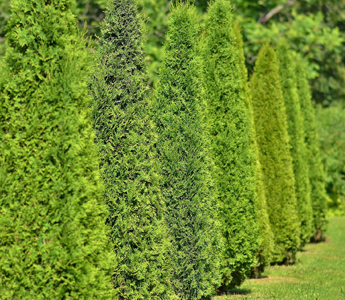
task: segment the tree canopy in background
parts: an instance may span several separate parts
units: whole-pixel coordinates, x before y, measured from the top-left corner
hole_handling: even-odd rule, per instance
[[[4,56],[6,48],[5,47],[5,26],[10,16],[10,9],[9,4],[10,0],[0,0],[0,59],[3,55]]]
[[[276,40],[283,36],[290,41],[292,49],[297,51],[308,63],[308,77],[311,82],[313,98],[316,102],[321,103],[325,106],[330,106],[335,100],[343,100],[345,96],[345,59],[342,54],[345,49],[345,0],[264,0],[260,1],[246,0],[231,0],[244,32],[244,43],[247,66],[251,75],[258,51],[264,41],[269,41],[275,44]],[[162,55],[162,47],[167,28],[167,18],[171,0],[137,0],[139,10],[144,13],[147,27],[146,56],[150,85],[157,80],[158,69]],[[77,0],[73,11],[78,17],[79,26],[82,27],[86,20],[89,35],[99,34],[98,23],[104,18],[104,10],[107,0]],[[9,0],[0,0],[0,57],[4,54],[5,31],[4,26],[9,17]],[[204,0],[197,0],[195,4],[200,14],[206,12],[208,1]]]
[[[263,41],[269,41],[274,43],[281,37],[287,38],[290,42],[292,49],[296,50],[308,63],[308,77],[311,81],[314,100],[327,106],[336,100],[342,100],[345,94],[344,83],[345,77],[344,58],[342,54],[344,48],[345,26],[345,14],[343,13],[345,6],[345,0],[303,0],[299,1],[291,0],[252,1],[246,0],[233,0],[234,8],[239,16],[239,20],[244,29],[244,42],[248,68],[251,71],[259,49]]]

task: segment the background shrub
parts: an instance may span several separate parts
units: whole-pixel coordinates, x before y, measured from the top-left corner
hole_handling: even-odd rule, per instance
[[[311,192],[309,177],[309,173],[306,152],[305,135],[303,117],[301,110],[299,96],[297,88],[295,72],[295,63],[292,56],[288,42],[284,39],[279,39],[277,46],[277,56],[279,63],[279,67],[281,83],[286,112],[289,136],[290,138],[290,151],[293,163],[293,167],[295,179],[295,187],[298,212],[301,230],[300,240],[302,245],[309,242],[312,232],[313,215],[310,196]]]
[[[279,74],[278,60],[272,47],[265,43],[259,53],[251,83],[252,99],[254,114],[255,127],[259,152],[259,156],[263,172],[269,217],[271,226],[274,235],[275,243],[273,262],[294,261],[300,242],[299,238],[300,234],[300,228],[296,201],[292,161],[290,150],[287,121]]]
[[[311,197],[313,213],[313,240],[316,241],[323,240],[327,222],[326,219],[326,202],[325,179],[324,167],[321,162],[319,136],[315,121],[315,111],[312,102],[310,89],[305,70],[305,65],[295,54],[296,64],[296,80],[304,123],[305,133],[305,141],[307,148],[307,154],[306,159],[308,163],[309,172],[309,177],[311,188]]]
[[[326,175],[326,189],[330,201],[328,205],[333,214],[340,215],[344,215],[345,209],[345,138],[345,111],[340,105],[323,109],[319,106],[316,110],[316,117],[318,130],[320,138],[320,153]],[[320,193],[318,206],[320,210],[320,221],[324,220],[326,208],[324,198],[320,198],[325,194],[321,194],[322,190],[321,181],[322,175],[320,175]],[[323,222],[318,226],[322,228]],[[319,172],[323,171],[321,167]]]
[[[259,150],[256,139],[255,125],[251,91],[249,88],[247,69],[245,65],[245,61],[241,28],[237,20],[235,20],[233,26],[234,33],[236,37],[236,45],[239,52],[239,63],[241,71],[242,79],[244,83],[245,93],[245,101],[248,115],[251,123],[249,129],[250,130],[251,146],[254,155],[255,189],[255,207],[256,221],[259,227],[259,248],[257,254],[257,261],[256,265],[249,273],[251,277],[258,277],[265,267],[271,262],[274,245],[274,239],[269,220],[267,208],[266,195],[261,164],[259,158]]]

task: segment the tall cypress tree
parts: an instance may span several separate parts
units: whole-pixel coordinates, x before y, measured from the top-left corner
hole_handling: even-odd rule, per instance
[[[109,210],[107,221],[111,228],[111,238],[114,243],[116,257],[113,267],[114,271],[113,280],[118,299],[174,299],[171,283],[171,267],[168,257],[169,245],[163,217],[164,211],[164,202],[160,191],[157,160],[153,148],[156,138],[150,112],[151,105],[148,97],[147,76],[144,63],[145,59],[143,48],[143,25],[134,0],[110,0],[105,11],[105,18],[101,25],[101,36],[99,40],[99,49],[97,55],[97,67],[91,81],[91,89],[94,100],[92,104],[94,124],[101,158],[100,166],[106,187],[105,197]]]
[[[221,237],[216,219],[216,204],[215,191],[211,177],[212,167],[209,151],[207,128],[204,123],[205,105],[202,95],[202,87],[199,73],[200,67],[200,61],[196,54],[195,42],[199,33],[198,17],[195,7],[188,4],[177,3],[172,8],[168,23],[168,29],[164,51],[164,55],[156,88],[156,98],[154,112],[154,117],[158,132],[157,150],[161,164],[161,172],[163,176],[161,187],[167,204],[166,220],[172,241],[172,254],[174,273],[174,287],[180,299],[194,299],[209,298],[214,292],[214,285],[218,285],[220,280],[219,271],[219,262]]]
[[[80,34],[77,30],[76,20],[71,11],[73,1],[34,1],[13,0],[11,4],[12,16],[8,23],[7,34],[8,47],[2,68],[0,92],[0,215],[0,281],[1,299],[112,299],[111,268],[113,257],[106,224],[106,207],[103,201],[103,185],[100,177],[98,155],[88,107],[90,100],[87,88],[87,78],[92,62],[90,55],[85,49],[84,32]]]
[[[298,92],[296,83],[295,70],[295,63],[290,50],[288,42],[284,39],[279,39],[277,46],[277,58],[278,56],[281,83],[285,105],[288,124],[288,131],[290,138],[291,151],[295,180],[295,186],[298,212],[301,228],[301,234],[300,238],[302,246],[309,241],[312,234],[312,227],[313,215],[310,195],[311,191],[310,187],[308,166],[306,154],[305,134],[304,129],[303,118],[300,105]]]
[[[231,288],[240,285],[247,276],[248,271],[256,265],[256,256],[258,249],[258,239],[259,229],[255,220],[255,186],[254,157],[251,145],[250,119],[245,103],[245,89],[239,61],[240,56],[236,44],[236,38],[233,28],[233,15],[230,1],[224,0],[216,0],[210,4],[205,20],[204,36],[202,44],[203,68],[203,83],[205,90],[205,95],[208,105],[208,120],[210,128],[211,153],[216,167],[213,173],[214,180],[217,187],[220,212],[219,216],[222,223],[222,232],[225,239],[224,256],[224,266],[222,270],[223,280],[222,284],[223,289]]]
[[[255,195],[256,199],[255,206],[256,220],[259,227],[259,234],[260,238],[259,249],[257,255],[257,264],[250,272],[251,277],[260,275],[264,271],[264,267],[268,265],[271,261],[274,247],[274,240],[268,216],[265,187],[264,186],[262,168],[259,159],[259,151],[256,139],[256,134],[255,130],[254,117],[251,92],[248,85],[248,73],[245,64],[245,59],[243,47],[243,42],[241,28],[237,20],[236,19],[233,26],[236,39],[236,43],[239,53],[239,62],[241,70],[242,79],[244,83],[245,91],[245,101],[248,112],[251,125],[249,129],[251,130],[251,145],[254,157],[255,171]]]
[[[290,150],[287,120],[279,75],[278,61],[275,52],[271,46],[264,44],[260,50],[251,81],[252,99],[254,114],[255,127],[259,152],[259,157],[262,168],[267,199],[268,210],[271,227],[274,235],[275,245],[273,262],[283,262],[294,261],[300,242],[300,228],[296,200],[292,161]]]
[[[307,78],[304,65],[301,60],[297,60],[296,67],[296,81],[298,90],[301,109],[304,123],[305,133],[305,142],[307,146],[307,152],[306,159],[309,169],[309,177],[311,188],[311,199],[313,214],[313,224],[312,241],[318,242],[323,240],[327,222],[326,217],[327,206],[325,184],[325,176],[320,154],[319,145],[319,138],[316,125],[314,108],[312,102],[310,88]]]

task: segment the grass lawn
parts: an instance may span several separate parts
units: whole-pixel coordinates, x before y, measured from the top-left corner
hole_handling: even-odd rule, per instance
[[[298,260],[296,264],[292,266],[275,266],[267,268],[263,275],[263,279],[254,279],[246,280],[240,288],[232,291],[226,295],[214,297],[213,300],[246,299],[290,299],[288,300],[303,299],[336,300],[345,299],[345,218],[335,218],[329,220],[328,230],[326,234],[327,241],[320,244],[309,244],[305,246],[304,251],[298,253]]]

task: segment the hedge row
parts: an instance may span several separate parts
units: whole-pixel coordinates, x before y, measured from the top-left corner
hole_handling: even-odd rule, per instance
[[[302,66],[283,39],[279,42],[276,49],[265,43],[260,51],[252,78],[248,81],[241,31],[228,0],[212,0],[205,18],[201,23],[194,5],[180,3],[172,4],[159,78],[153,90],[148,89],[144,47],[145,25],[134,0],[109,0],[101,30],[97,52],[93,54],[85,48],[84,32],[79,32],[71,10],[74,4],[71,0],[39,1],[11,0],[12,16],[8,24],[8,49],[1,65],[0,88],[0,289],[2,299],[207,299],[217,293],[239,285],[250,276],[258,276],[269,263],[294,262],[297,250],[307,242],[323,240],[325,228],[325,190],[313,109],[308,82]]]

